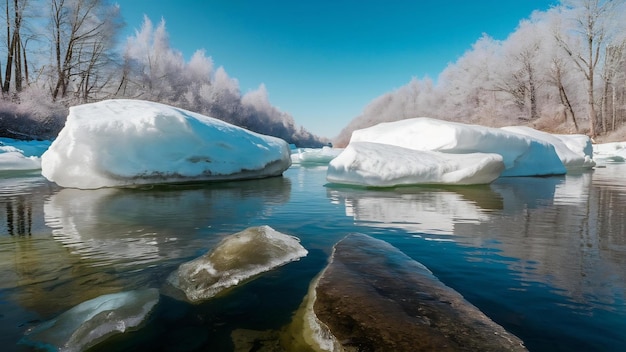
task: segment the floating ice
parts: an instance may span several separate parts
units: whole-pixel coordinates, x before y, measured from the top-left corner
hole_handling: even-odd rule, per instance
[[[596,159],[605,161],[622,162],[626,161],[626,142],[613,142],[609,143],[597,144],[593,145],[593,153],[594,159]]]
[[[40,348],[57,351],[82,351],[94,346],[110,337],[139,327],[159,301],[159,292],[156,288],[145,289],[104,295],[84,302],[63,313],[59,316],[38,326],[27,332],[21,342]]]
[[[511,126],[501,128],[507,131],[524,135],[552,144],[561,161],[567,170],[583,170],[593,168],[596,163],[592,160],[593,156],[590,138],[584,135],[554,135],[523,126]]]
[[[292,151],[291,157],[292,163],[297,164],[305,164],[309,163],[316,164],[327,164],[333,159],[341,153],[343,149],[325,146],[321,148],[299,148]]]
[[[210,252],[189,262],[181,264],[179,268],[168,278],[169,283],[184,292],[188,300],[195,302],[210,298],[224,290],[252,277],[307,255],[307,250],[302,247],[298,238],[278,232],[268,226],[252,227],[227,237]]]
[[[428,151],[418,151],[392,145],[366,142],[351,142],[341,154],[330,162],[327,173],[327,181],[335,183],[365,186],[386,187],[415,184],[484,184],[489,183],[499,177],[504,168],[501,156],[497,154],[473,153],[459,155]]]
[[[50,145],[51,141],[23,141],[6,138],[0,138],[0,171],[15,170],[36,170],[41,168],[41,156]]]
[[[483,153],[496,153],[502,155],[505,169],[500,176],[531,176],[565,174],[566,170],[552,144],[534,138],[500,129],[445,121],[422,117],[381,124],[353,132],[350,143],[357,142],[372,142],[393,145],[415,150],[428,151],[437,151],[452,154]]]
[[[42,175],[61,186],[85,189],[155,183],[257,178],[279,175],[291,165],[289,146],[283,139],[258,134],[213,118],[158,103],[134,100],[109,100],[96,103],[71,107],[65,127],[42,157]]]

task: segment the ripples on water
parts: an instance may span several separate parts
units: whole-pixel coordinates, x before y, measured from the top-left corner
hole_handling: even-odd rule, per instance
[[[306,292],[310,280],[324,267],[334,243],[350,232],[362,232],[387,241],[432,270],[446,285],[451,286],[500,324],[523,339],[531,351],[576,350],[623,350],[626,346],[626,306],[625,302],[626,272],[626,164],[612,164],[592,172],[556,177],[499,179],[491,185],[466,187],[406,187],[378,190],[343,187],[325,184],[325,167],[291,167],[282,178],[209,184],[165,185],[132,189],[77,190],[57,188],[36,174],[13,173],[0,175],[0,343],[12,350],[27,350],[16,343],[28,327],[53,317],[79,303],[102,294],[147,287],[161,287],[169,273],[180,264],[206,252],[227,235],[255,225],[269,225],[279,231],[299,237],[310,253],[307,257],[249,283],[229,295],[195,307],[165,297],[152,323],[129,341],[115,341],[104,350],[135,348],[159,350],[233,349],[230,334],[237,329],[274,330],[286,325]]]

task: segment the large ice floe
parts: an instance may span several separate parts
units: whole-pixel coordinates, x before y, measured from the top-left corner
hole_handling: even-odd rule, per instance
[[[427,184],[484,184],[489,183],[499,177],[504,168],[503,159],[499,154],[471,153],[462,155],[423,151],[417,152],[411,149],[385,144],[362,142],[351,142],[343,152],[330,162],[327,174],[327,181],[334,183],[383,187],[426,183]]]
[[[42,157],[42,175],[61,186],[88,189],[154,183],[259,178],[279,175],[291,165],[289,145],[281,139],[252,132],[216,119],[188,111],[157,103],[135,100],[108,100],[100,102],[71,107],[65,126]]]
[[[409,184],[473,184],[488,183],[500,176],[541,176],[565,174],[568,169],[589,169],[595,165],[591,157],[590,138],[581,135],[573,136],[555,136],[524,127],[495,128],[445,121],[422,117],[381,124],[353,132],[349,145],[342,153],[330,162],[327,177],[330,182],[368,186],[380,186],[385,187]],[[497,167],[498,161],[503,166]]]
[[[74,307],[55,318],[39,325],[26,333],[21,343],[34,346],[40,349],[55,351],[83,351],[104,341],[112,336],[139,328],[159,301],[159,292],[157,288],[146,289],[109,294],[86,301]]]
[[[522,341],[493,321],[451,288],[444,285],[425,267],[386,242],[361,234],[350,234],[334,246],[330,262],[318,277],[311,284],[307,295],[288,330],[293,346],[288,350],[344,351],[358,346],[359,350],[382,351],[527,351]]]
[[[50,145],[51,141],[24,141],[6,138],[0,138],[0,171],[17,170],[37,170],[41,168],[41,155],[47,150]]]
[[[237,285],[262,273],[296,260],[307,255],[307,251],[300,243],[299,238],[281,233],[268,226],[252,227],[227,237],[210,252],[189,262],[181,264],[178,269],[169,276],[168,281],[174,287],[184,292],[188,301],[196,302],[210,298],[227,289]]]

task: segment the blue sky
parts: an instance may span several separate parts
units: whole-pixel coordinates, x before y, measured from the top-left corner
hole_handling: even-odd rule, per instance
[[[320,136],[333,138],[375,98],[408,83],[412,77],[435,79],[448,64],[457,60],[484,33],[498,39],[504,39],[514,30],[521,19],[528,18],[533,10],[547,10],[556,0],[334,0],[118,0],[126,25],[125,36],[130,36],[140,27],[145,13],[155,24],[164,17],[172,47],[181,51],[187,59],[200,48],[213,58],[215,66],[223,66],[231,77],[237,78],[243,93],[255,89],[263,82],[266,86],[271,104],[293,115],[295,123]]]

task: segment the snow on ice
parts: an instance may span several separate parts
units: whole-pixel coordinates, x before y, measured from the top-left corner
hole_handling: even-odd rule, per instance
[[[592,158],[590,139],[585,136],[556,136],[523,127],[493,128],[445,121],[428,118],[414,118],[388,123],[382,123],[372,127],[354,131],[350,143],[344,152],[330,162],[327,177],[330,182],[367,186],[385,187],[410,184],[473,184],[488,183],[500,176],[540,176],[565,174],[568,170],[592,168],[595,164]],[[503,166],[496,166],[498,160],[494,154],[498,155]]]
[[[158,103],[135,100],[107,100],[100,102],[71,107],[65,127],[42,157],[42,174],[48,179],[64,187],[82,188],[87,189],[154,183],[257,178],[281,175],[291,164],[289,145],[281,139],[258,134],[210,117]]]
[[[607,162],[622,162],[626,161],[626,142],[614,142],[610,143],[596,144],[593,147],[593,156],[595,160]]]
[[[224,290],[237,285],[241,282],[262,273],[296,260],[307,255],[307,251],[300,243],[298,238],[281,233],[268,226],[250,227],[241,232],[228,236],[212,251],[189,262],[181,264],[178,269],[169,276],[168,281],[171,285],[183,291],[189,301],[196,302],[213,297]]]
[[[501,156],[497,154],[477,153],[471,153],[462,155],[441,153],[428,151],[417,151],[392,145],[364,142],[351,142],[345,150],[328,165],[327,178],[328,182],[344,184],[383,187],[389,187],[399,185],[422,184],[484,184],[489,183],[499,177],[504,167]]]
[[[114,335],[138,328],[144,321],[159,301],[159,289],[151,288],[140,290],[123,292],[104,295],[84,302],[74,307],[55,318],[39,325],[27,332],[21,342],[25,344],[48,350],[61,351],[82,351],[94,346],[99,343]]]
[[[293,164],[327,164],[333,159],[340,154],[343,149],[325,146],[321,148],[301,148],[293,149],[291,155],[291,159]]]
[[[51,142],[47,141],[23,141],[6,138],[0,138],[0,171],[15,170],[37,170],[41,168],[41,156],[49,146]]]

